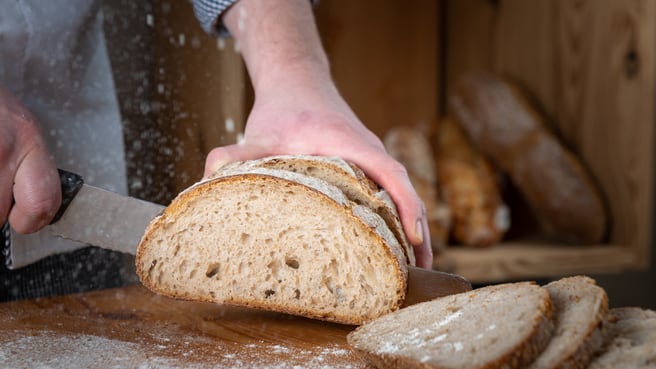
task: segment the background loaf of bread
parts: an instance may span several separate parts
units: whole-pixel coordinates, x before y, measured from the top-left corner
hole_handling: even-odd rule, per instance
[[[460,125],[454,117],[448,117],[439,122],[437,139],[437,157],[436,161],[438,176],[439,190],[443,198],[448,205],[452,215],[452,237],[458,242],[467,246],[483,247],[492,245],[500,241],[510,226],[510,212],[508,208],[503,202],[496,178],[497,174],[487,159],[473,147]]]
[[[565,241],[587,244],[601,242],[606,233],[607,215],[601,194],[591,176],[572,151],[568,150],[550,130],[544,116],[538,112],[518,86],[491,74],[471,74],[461,79],[449,101],[453,112],[477,147],[509,176],[538,217],[544,229],[549,233]]]

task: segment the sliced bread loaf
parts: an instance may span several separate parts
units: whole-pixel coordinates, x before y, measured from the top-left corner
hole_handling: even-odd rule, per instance
[[[592,369],[610,369],[621,368],[652,369],[656,368],[656,311],[632,307],[624,307],[611,309],[604,327],[604,348],[601,354],[593,359],[588,368]]]
[[[369,178],[365,174],[360,168],[338,157],[331,157],[300,155],[281,155],[243,162],[233,162],[219,169],[215,175],[225,175],[236,170],[241,171],[256,167],[290,171],[318,178],[340,189],[346,196],[350,200],[368,207],[381,216],[405,251],[407,262],[412,265],[416,264],[415,254],[403,230],[396,207],[388,193]]]
[[[164,295],[185,299],[242,305],[350,324],[359,324],[398,309],[406,296],[407,270],[404,252],[381,218],[367,207],[350,202],[340,189],[316,178],[287,171],[262,168],[252,168],[244,171],[236,171],[203,181],[182,192],[166,209],[162,215],[152,221],[139,245],[136,258],[137,272],[144,286]]]
[[[552,320],[552,306],[548,291],[533,283],[522,282],[491,286],[414,305],[384,316],[359,327],[348,335],[348,343],[377,368],[451,368],[455,369],[478,368],[521,368],[532,362],[548,343],[553,327]]]
[[[593,279],[583,276],[567,277],[548,284],[544,288],[548,291],[554,306],[554,314],[555,328],[552,338],[544,351],[529,368],[533,369],[578,368],[586,368],[594,354],[600,349],[603,341],[601,331],[602,323],[606,316],[608,308],[607,296],[604,290],[596,284]]]

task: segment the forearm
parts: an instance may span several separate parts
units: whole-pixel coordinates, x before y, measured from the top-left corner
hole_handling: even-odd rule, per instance
[[[225,13],[223,22],[238,42],[256,92],[267,91],[282,87],[291,87],[295,84],[324,84],[330,81],[329,64],[321,43],[313,16],[310,0],[240,0]]]

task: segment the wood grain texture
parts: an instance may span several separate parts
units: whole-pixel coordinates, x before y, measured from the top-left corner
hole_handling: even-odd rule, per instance
[[[602,273],[616,273],[633,268],[640,262],[640,256],[627,247],[607,244],[595,246],[576,247],[568,246],[560,246],[544,242],[532,240],[505,242],[494,247],[486,249],[451,248],[444,255],[435,259],[434,267],[463,275],[473,283],[485,283],[553,277],[555,278],[572,275]]]
[[[318,27],[331,64],[332,74],[341,93],[365,125],[380,137],[384,137],[388,129],[396,125],[432,124],[436,123],[438,108],[438,13],[439,9],[437,1],[416,0],[400,2],[367,0],[363,1],[328,0],[320,2],[315,11]]]
[[[476,68],[486,68],[510,77],[532,92],[565,144],[581,157],[605,193],[612,219],[609,243],[626,249],[627,257],[606,262],[622,268],[639,269],[647,267],[651,242],[654,163],[654,126],[656,27],[656,2],[645,0],[616,1],[610,0],[543,0],[527,2],[521,0],[448,2],[448,44],[447,89],[463,73]],[[463,43],[484,43],[482,47],[462,46]],[[472,24],[474,29],[463,32],[463,24]]]
[[[155,295],[139,285],[124,288],[50,298],[0,304],[0,355],[3,367],[95,368],[119,367],[126,368],[156,367],[161,368],[216,368],[220,367],[241,368],[293,368],[297,366],[308,368],[339,367],[364,368],[365,364],[351,352],[345,337],[353,327],[260,311],[212,304],[178,301]]]

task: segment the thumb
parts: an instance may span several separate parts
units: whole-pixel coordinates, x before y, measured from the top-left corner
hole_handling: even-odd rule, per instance
[[[253,146],[239,143],[237,144],[229,145],[215,148],[211,150],[206,159],[204,173],[204,177],[208,177],[227,164],[232,162],[258,159],[270,154],[269,150],[263,147],[257,146]]]

